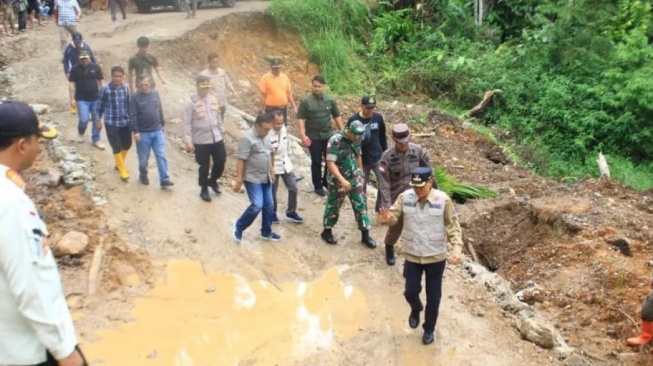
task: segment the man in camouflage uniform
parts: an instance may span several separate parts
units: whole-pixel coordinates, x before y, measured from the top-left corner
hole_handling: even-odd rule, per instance
[[[361,121],[353,121],[342,130],[333,135],[328,141],[326,158],[328,171],[328,195],[324,215],[324,230],[321,234],[322,239],[328,244],[335,245],[337,241],[332,232],[332,228],[338,221],[340,208],[346,195],[349,197],[359,228],[362,233],[362,243],[371,248],[376,248],[376,242],[369,236],[370,220],[367,213],[366,197],[364,192],[360,140],[365,129]]]
[[[397,199],[399,195],[408,189],[411,181],[411,172],[414,168],[421,167],[430,167],[428,154],[421,146],[410,141],[410,133],[408,125],[400,122],[392,127],[392,138],[395,143],[393,147],[388,148],[382,155],[379,167],[380,173],[378,199],[378,203],[379,207],[389,208]],[[384,241],[386,254],[386,263],[391,266],[395,264],[394,246],[402,233],[403,221],[399,221],[397,224],[388,228]],[[437,183],[433,177],[433,185],[437,190]]]

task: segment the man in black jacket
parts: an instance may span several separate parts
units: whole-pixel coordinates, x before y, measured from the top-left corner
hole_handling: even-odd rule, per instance
[[[166,188],[174,185],[170,180],[167,171],[167,161],[165,153],[166,140],[164,130],[165,125],[160,97],[157,91],[151,89],[151,78],[148,74],[143,74],[138,77],[137,83],[138,87],[138,91],[130,100],[130,128],[137,146],[137,152],[139,160],[139,178],[141,183],[145,185],[149,185],[149,181],[147,169],[150,152],[152,150],[155,156],[158,169],[161,188]]]
[[[103,75],[99,66],[90,62],[90,55],[85,49],[79,52],[79,63],[71,69],[69,76],[69,90],[70,104],[72,108],[77,110],[78,114],[78,142],[83,143],[85,139],[84,136],[88,122],[92,122],[92,132],[91,141],[93,146],[101,150],[105,149],[104,145],[100,142],[100,133],[102,125],[99,121],[98,106],[99,108],[99,91],[103,83]]]
[[[366,95],[362,97],[360,111],[349,118],[348,125],[354,121],[359,121],[364,125],[365,130],[361,144],[364,179],[364,187],[365,192],[370,179],[370,171],[374,172],[377,182],[380,182],[381,173],[379,169],[379,166],[383,152],[387,149],[387,145],[386,130],[383,116],[379,113],[375,112],[376,104],[376,100],[374,96]],[[378,194],[374,211],[378,212],[380,205]]]

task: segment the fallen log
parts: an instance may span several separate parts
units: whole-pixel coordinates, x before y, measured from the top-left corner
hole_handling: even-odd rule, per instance
[[[93,295],[97,290],[99,284],[100,276],[100,272],[103,256],[103,247],[104,241],[102,237],[101,237],[97,246],[94,252],[91,264],[89,271],[88,284],[88,294]]]
[[[474,117],[478,115],[486,109],[489,105],[494,95],[497,94],[503,93],[503,91],[499,89],[496,89],[485,92],[483,99],[481,102],[467,112],[467,117]]]

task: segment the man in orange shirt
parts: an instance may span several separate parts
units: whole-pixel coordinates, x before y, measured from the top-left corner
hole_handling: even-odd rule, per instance
[[[260,83],[259,87],[261,94],[259,106],[259,113],[267,112],[282,111],[284,118],[284,125],[287,125],[287,106],[289,102],[292,106],[296,114],[297,112],[297,107],[292,95],[290,81],[286,74],[281,72],[282,64],[280,58],[275,58],[270,61],[271,70],[262,77]]]

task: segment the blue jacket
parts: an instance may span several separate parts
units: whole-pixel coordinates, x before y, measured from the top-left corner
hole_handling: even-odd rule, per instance
[[[76,66],[79,62],[79,52],[77,48],[73,44],[69,44],[65,50],[63,60],[63,69],[65,74],[68,74],[72,68]],[[89,45],[82,41],[81,49],[89,52],[90,56],[90,60],[92,63],[96,63],[93,53]]]

